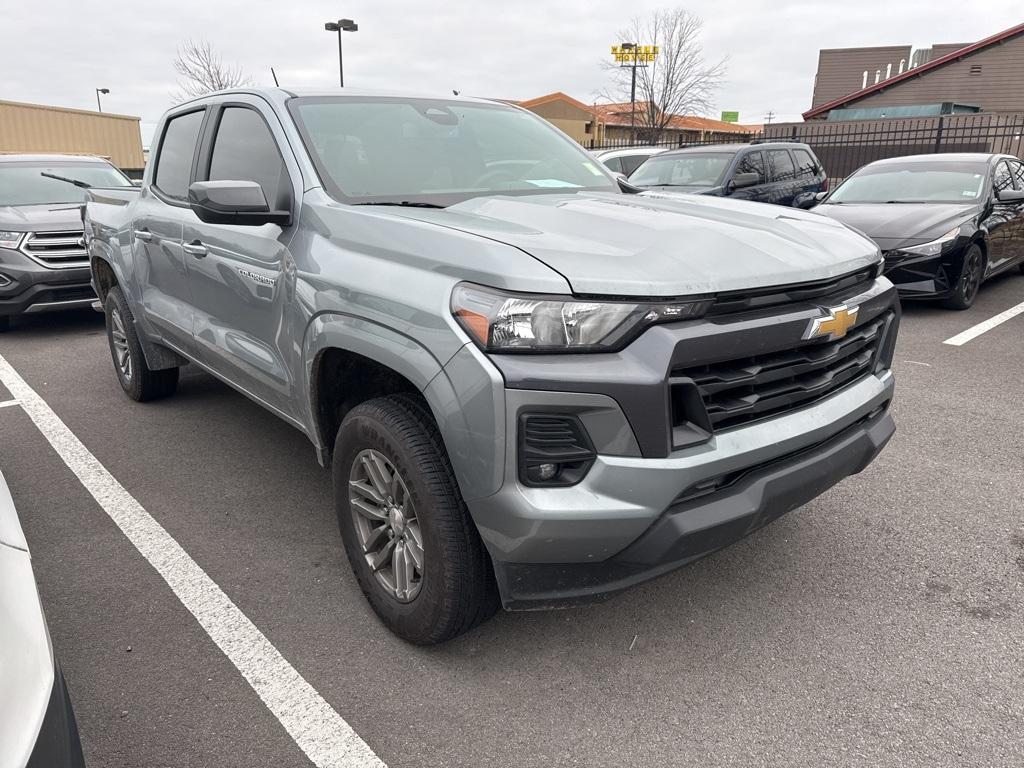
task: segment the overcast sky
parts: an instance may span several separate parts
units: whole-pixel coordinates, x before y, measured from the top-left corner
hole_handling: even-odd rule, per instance
[[[599,64],[631,17],[659,8],[683,6],[705,19],[704,42],[707,58],[729,57],[727,79],[716,96],[717,109],[739,110],[741,123],[761,123],[769,109],[783,119],[797,119],[809,106],[819,47],[971,42],[1023,21],[1020,0],[841,0],[835,3],[788,0],[693,0],[683,3],[648,0],[557,0],[550,2],[515,0],[350,0],[341,3],[318,0],[149,0],[4,0],[4,38],[0,50],[0,99],[94,109],[97,86],[112,90],[103,100],[105,110],[138,116],[151,125],[169,105],[176,82],[172,64],[177,46],[190,37],[208,39],[227,61],[242,66],[258,84],[273,85],[269,67],[274,66],[282,86],[337,86],[336,37],[323,30],[323,22],[343,16],[356,20],[361,29],[344,37],[346,82],[351,86],[437,92],[459,89],[463,94],[522,99],[560,90],[588,103],[608,84]]]

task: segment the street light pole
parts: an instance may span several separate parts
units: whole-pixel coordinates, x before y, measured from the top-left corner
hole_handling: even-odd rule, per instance
[[[95,88],[97,103],[98,111],[102,113],[102,107],[101,103],[100,94],[108,94],[110,93],[109,89],[105,88]]]
[[[630,145],[636,144],[635,117],[636,104],[635,106],[636,85],[637,44],[633,43],[622,43],[620,48],[632,52],[631,95],[631,102]]]
[[[343,63],[342,42],[342,31],[354,32],[358,30],[358,26],[352,19],[341,19],[336,22],[329,22],[325,23],[324,27],[326,31],[337,32],[338,42],[339,64],[339,86],[344,87]]]

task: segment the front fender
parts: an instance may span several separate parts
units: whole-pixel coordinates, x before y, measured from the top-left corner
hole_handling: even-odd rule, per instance
[[[309,426],[308,432],[313,438],[321,463],[325,463],[334,435],[322,435],[315,410],[316,363],[321,354],[330,349],[339,349],[358,354],[389,368],[409,380],[424,397],[438,426],[463,495],[468,498],[495,492],[492,472],[504,465],[493,456],[482,456],[473,447],[475,441],[466,439],[476,431],[467,424],[463,402],[448,376],[443,374],[443,365],[424,347],[415,340],[392,329],[360,317],[341,313],[327,312],[315,316],[309,324],[303,342],[303,368],[306,397],[304,418]],[[494,443],[494,437],[489,437],[486,443]]]

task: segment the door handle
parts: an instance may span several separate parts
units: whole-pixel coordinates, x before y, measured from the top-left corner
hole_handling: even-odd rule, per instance
[[[149,242],[153,240],[153,234],[145,229],[140,229],[134,231],[135,238],[141,241]]]
[[[203,243],[197,240],[183,244],[183,248],[184,252],[189,254],[196,258],[204,258],[207,254],[207,248]]]

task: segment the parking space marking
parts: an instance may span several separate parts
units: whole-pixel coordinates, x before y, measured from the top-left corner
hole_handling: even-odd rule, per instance
[[[0,402],[0,408],[15,406],[20,404],[19,400],[15,399],[6,401]]]
[[[1021,303],[946,340],[942,343],[949,345],[956,346],[960,346],[970,341],[980,335],[990,330],[1024,312],[1024,303]]]
[[[12,394],[20,404],[52,447],[134,546],[156,570],[213,641],[221,649],[307,757],[319,768],[386,768],[385,764],[311,685],[292,666],[193,559],[89,451],[57,415],[0,354],[0,381]]]

